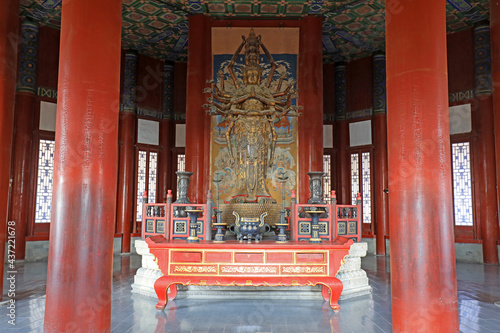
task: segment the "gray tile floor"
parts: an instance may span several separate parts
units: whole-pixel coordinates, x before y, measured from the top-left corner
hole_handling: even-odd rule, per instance
[[[131,293],[131,286],[135,272],[140,265],[140,257],[136,255],[115,257],[113,272],[113,294],[111,327],[113,332],[212,332],[216,333],[237,332],[245,333],[266,332],[280,333],[287,332],[391,332],[390,277],[388,266],[388,258],[369,256],[363,259],[363,268],[367,271],[373,291],[373,295],[340,302],[342,308],[339,314],[334,314],[321,299],[315,300],[292,300],[278,299],[244,300],[231,299],[223,300],[205,300],[179,299],[168,304],[164,312],[157,312],[154,307],[157,300]],[[457,263],[460,326],[461,332],[500,332],[500,307],[494,305],[495,301],[500,301],[500,266],[463,263]],[[47,262],[35,262],[33,263],[17,263],[16,327],[8,324],[8,310],[5,304],[0,306],[0,332],[43,332],[44,300]],[[3,288],[6,296],[7,286]]]

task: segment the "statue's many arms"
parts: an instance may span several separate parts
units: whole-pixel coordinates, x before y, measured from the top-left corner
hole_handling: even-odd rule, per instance
[[[292,104],[292,100],[297,96],[293,80],[284,85],[286,74],[281,75],[273,85],[273,79],[276,68],[276,63],[267,49],[261,41],[261,36],[256,36],[252,28],[248,37],[242,36],[242,41],[227,67],[235,89],[226,90],[224,86],[224,78],[221,71],[218,75],[217,84],[211,81],[213,87],[204,89],[210,96],[205,107],[210,115],[223,115],[230,121],[226,133],[226,140],[232,165],[236,171],[236,180],[231,195],[231,202],[276,202],[270,195],[266,184],[267,168],[273,164],[277,136],[274,123],[286,116],[298,116],[297,110],[300,108]],[[263,50],[271,65],[270,72],[266,81],[262,82],[262,76],[263,68],[260,64],[260,49]],[[241,80],[237,79],[234,66],[243,47],[245,47],[245,63],[241,68]],[[275,91],[271,91],[271,86],[275,86]]]

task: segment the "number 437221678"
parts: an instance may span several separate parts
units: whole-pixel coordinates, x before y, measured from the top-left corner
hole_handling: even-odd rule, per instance
[[[8,228],[7,232],[8,238],[7,244],[8,242],[8,261],[10,265],[13,265],[15,260],[15,222],[13,221],[8,221]]]

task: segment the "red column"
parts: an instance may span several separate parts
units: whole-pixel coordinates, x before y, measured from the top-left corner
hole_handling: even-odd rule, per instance
[[[160,149],[158,159],[158,184],[159,182],[158,202],[166,202],[167,198],[167,191],[172,189],[172,163],[172,148],[174,144],[174,133],[175,127],[173,122],[174,104],[175,67],[173,63],[169,62],[165,62],[164,67],[163,90],[163,96],[162,105],[164,116],[165,118],[160,121],[160,134],[159,139]]]
[[[79,330],[83,332],[110,332],[113,240],[115,222],[117,183],[118,149],[118,116],[120,80],[120,47],[122,2],[118,0],[71,0],[63,3],[61,31],[57,118],[56,125],[52,219],[50,239],[44,331],[51,332],[65,332]]]
[[[387,153],[387,118],[385,113],[379,113],[374,115],[375,143],[375,171],[376,173],[374,186],[376,191],[375,199],[376,211],[376,253],[380,255],[386,255],[385,237],[389,228],[388,225],[388,216],[389,212],[388,201],[388,194],[383,191],[388,188],[388,176]]]
[[[131,243],[132,222],[135,203],[134,197],[135,171],[134,167],[135,161],[135,151],[134,147],[135,141],[136,114],[137,108],[137,61],[138,57],[136,53],[128,50],[125,54],[123,64],[123,78],[122,101],[123,108],[119,117],[119,153],[117,207],[117,217],[116,232],[122,235],[122,240],[121,253],[130,253]]]
[[[350,162],[347,149],[349,146],[349,141],[348,124],[346,120],[337,120],[335,124],[335,145],[337,153],[336,157],[337,183],[337,202],[340,204],[351,204],[350,191]]]
[[[382,255],[386,255],[385,239],[388,229],[388,195],[385,191],[388,187],[387,150],[387,133],[386,100],[386,65],[385,54],[379,53],[373,54],[373,87],[374,95],[373,101],[374,123],[374,136],[375,146],[374,155],[375,161],[374,194],[376,219],[375,217],[376,233],[376,253]]]
[[[118,177],[117,210],[117,233],[122,235],[122,253],[130,253],[131,241],[132,221],[134,208],[134,181],[135,177],[134,168],[134,161],[135,157],[134,150],[136,116],[134,112],[120,112],[119,121],[119,158]]]
[[[494,0],[490,0],[490,20],[491,56],[492,77],[493,87],[493,109],[494,119],[495,141],[496,170],[497,186],[497,207],[500,207],[500,184],[498,183],[500,180],[500,3]],[[497,224],[496,229],[500,228],[500,226],[497,219]]]
[[[166,202],[168,189],[172,189],[172,148],[174,141],[173,135],[174,133],[174,122],[170,119],[164,119],[160,121],[160,135],[159,139],[160,145],[160,150],[158,158],[158,174],[159,190],[157,198],[158,202]]]
[[[477,104],[477,114],[478,152],[478,157],[480,161],[479,176],[479,186],[480,190],[479,195],[481,199],[480,212],[480,225],[483,253],[483,262],[491,264],[498,264],[497,240],[499,235],[497,201],[497,197],[495,165],[495,157],[492,153],[495,149],[493,106],[493,99],[492,94],[494,90],[491,79],[491,61],[490,52],[491,48],[490,39],[490,26],[483,24],[477,24],[474,29],[474,54],[475,84],[476,82],[475,92]]]
[[[349,128],[346,119],[346,66],[344,62],[335,63],[335,130],[334,134],[335,138],[336,159],[337,197],[337,202],[340,204],[351,204],[350,191],[350,161],[348,152],[349,144]]]
[[[308,171],[323,171],[322,161],[323,155],[323,81],[322,46],[322,18],[310,16],[302,19],[300,30],[299,55],[298,82],[299,95],[298,104],[304,107],[302,116],[298,120],[298,146],[299,198],[299,202],[305,203],[310,196]]]
[[[10,203],[9,220],[16,221],[16,233],[15,238],[16,248],[15,259],[24,259],[25,255],[26,241],[26,235],[29,193],[29,182],[31,147],[31,138],[33,129],[33,125],[35,96],[33,92],[18,92],[16,95],[16,108],[14,126],[15,127],[12,170],[13,174],[12,193]]]
[[[206,135],[205,130],[206,124],[205,117],[208,117],[205,113],[203,106],[206,102],[206,97],[202,90],[207,86],[206,81],[211,77],[208,73],[207,66],[211,69],[211,31],[209,23],[209,18],[203,15],[189,16],[189,41],[187,75],[187,90],[189,93],[186,104],[186,145],[185,149],[186,157],[186,171],[193,172],[189,188],[189,197],[192,202],[204,202],[204,187],[204,183],[210,180],[205,178],[206,170],[210,166],[205,164],[205,154],[209,155],[209,151],[205,151],[205,141],[210,139]]]
[[[387,86],[387,118],[390,208],[392,321],[394,332],[459,332],[452,206],[451,171],[446,48],[446,1],[424,0],[419,1],[403,0],[386,22]]]
[[[480,173],[481,177],[479,180],[481,191],[480,217],[481,215],[481,234],[484,263],[493,264],[498,264],[498,259],[497,242],[499,231],[498,224],[497,201],[495,166],[495,157],[492,153],[495,148],[494,135],[493,100],[492,95],[481,95],[477,96],[477,111],[478,115],[477,120],[477,132],[479,133],[478,144],[478,156],[481,160],[480,165]]]
[[[32,136],[36,87],[36,81],[38,37],[38,24],[30,21],[24,21],[21,26],[20,61],[18,67],[18,73],[15,114],[14,123],[14,137],[12,159],[12,179],[13,177],[10,205],[9,220],[15,222],[16,231],[15,238],[16,249],[15,254],[16,259],[24,259],[25,255],[28,208],[28,203],[30,191],[29,184],[30,163],[31,151],[31,140]]]
[[[16,79],[18,42],[18,24],[19,0],[0,0],[1,9],[0,14],[0,142],[3,142],[0,146],[0,181],[0,268],[0,290],[2,290],[3,283],[5,251],[5,245],[7,226],[7,210],[8,206],[12,143]],[[0,300],[2,299],[3,293],[0,293]]]

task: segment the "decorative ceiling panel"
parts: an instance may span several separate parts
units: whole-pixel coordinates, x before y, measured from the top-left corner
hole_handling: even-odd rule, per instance
[[[188,14],[203,14],[220,18],[298,18],[310,15],[320,15],[324,17],[323,28],[323,37],[324,59],[327,62],[353,59],[367,56],[378,50],[385,50],[385,0],[308,0],[281,0],[277,1],[265,0],[123,0],[122,21],[122,48],[136,50],[140,53],[161,59],[181,61],[186,61],[188,41]],[[465,29],[489,17],[489,9],[488,0],[447,0],[447,31],[451,33]],[[30,18],[44,25],[60,28],[61,16],[61,0],[20,0],[20,8],[21,16]]]

